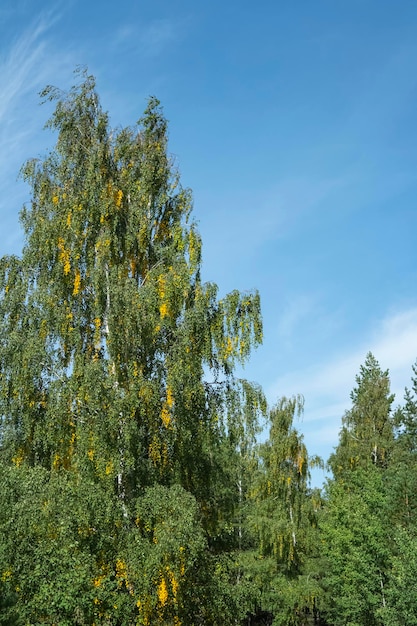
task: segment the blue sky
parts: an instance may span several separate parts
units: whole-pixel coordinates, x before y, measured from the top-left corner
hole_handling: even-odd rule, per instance
[[[304,394],[306,415],[297,426],[304,434],[309,451],[327,458],[337,442],[337,435],[359,367],[371,349],[384,369],[389,368],[396,402],[400,402],[417,356],[417,256],[415,245],[417,229],[417,71],[417,3],[413,0],[312,0],[250,2],[243,0],[200,2],[185,0],[31,2],[27,0],[2,0],[0,12],[0,255],[20,252],[23,242],[17,214],[30,192],[16,177],[25,158],[43,155],[54,138],[42,128],[51,111],[48,105],[40,107],[38,93],[46,84],[69,88],[76,65],[86,65],[96,77],[104,108],[109,110],[113,126],[133,124],[142,114],[149,94],[161,99],[170,126],[170,151],[177,156],[183,184],[193,189],[195,212],[204,244],[204,278],[218,283],[221,292],[257,288],[261,295],[264,321],[264,342],[245,369],[245,376],[262,384],[272,405],[281,395]]]

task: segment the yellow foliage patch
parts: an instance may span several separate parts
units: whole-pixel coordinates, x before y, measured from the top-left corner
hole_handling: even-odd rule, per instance
[[[160,582],[158,585],[157,591],[158,599],[162,607],[166,604],[168,597],[168,592],[166,582],[164,577],[162,577]]]
[[[227,359],[232,355],[233,351],[233,345],[232,341],[230,337],[227,337],[227,338],[224,350],[224,358]]]
[[[105,575],[102,575],[93,580],[94,587],[96,587],[97,588],[101,586],[102,582],[105,578]]]
[[[64,240],[61,236],[58,240],[58,248],[60,252],[59,256],[59,260],[63,263],[64,269],[64,274],[67,275],[69,274],[71,269],[70,258],[70,253],[69,251],[65,249],[65,244]]]
[[[169,387],[167,387],[167,392],[166,390],[167,398],[167,404],[169,408],[172,408],[174,401],[173,393],[171,388]]]
[[[174,600],[176,600],[177,592],[178,592],[179,584],[175,577],[174,573],[173,572],[169,570],[169,574],[171,585],[172,591],[174,598]]]
[[[158,440],[157,440],[155,436],[149,446],[148,451],[149,456],[155,466],[161,461],[161,457],[160,448]]]
[[[120,208],[122,203],[123,195],[123,194],[122,190],[116,190],[114,193],[114,201],[117,208]]]
[[[164,403],[161,413],[161,419],[165,428],[169,428],[169,427],[171,423],[171,418],[169,410],[167,405],[165,404]]]
[[[120,579],[125,580],[127,577],[127,570],[125,562],[121,559],[117,559],[116,562],[116,577]]]
[[[162,300],[165,296],[166,280],[162,274],[161,273],[158,277],[157,282],[158,295]]]
[[[80,290],[81,280],[81,276],[79,270],[77,270],[75,275],[73,291],[73,295],[78,295],[78,294]]]
[[[11,570],[7,570],[2,573],[1,578],[2,582],[5,582],[11,579],[12,575],[12,571]]]

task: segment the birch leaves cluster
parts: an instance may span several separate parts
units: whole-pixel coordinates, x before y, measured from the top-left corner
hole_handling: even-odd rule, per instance
[[[56,104],[48,125],[57,135],[56,147],[43,159],[28,160],[21,173],[31,187],[31,202],[20,213],[26,242],[21,257],[4,257],[0,263],[0,399],[2,464],[9,470],[28,477],[35,471],[42,495],[32,509],[34,526],[28,532],[37,546],[36,506],[51,500],[50,491],[69,489],[79,504],[51,514],[55,521],[48,532],[58,538],[60,517],[73,520],[75,536],[73,552],[88,564],[79,572],[87,594],[75,612],[71,603],[51,620],[62,624],[66,609],[69,623],[105,623],[113,615],[111,623],[186,623],[184,615],[204,613],[208,600],[199,587],[204,588],[214,567],[206,558],[197,575],[192,565],[207,551],[207,542],[230,512],[221,510],[217,493],[222,479],[216,454],[232,431],[244,433],[264,402],[260,390],[235,378],[234,369],[263,338],[258,294],[233,292],[220,299],[215,284],[201,282],[201,240],[192,216],[191,191],[183,188],[167,147],[167,125],[158,101],[152,97],[144,114],[135,127],[111,130],[107,114],[102,110],[92,77],[85,74],[69,94],[49,87],[41,95]],[[4,556],[4,583],[8,585],[11,606],[46,606],[46,601],[34,592]],[[100,492],[106,519],[77,523],[76,509],[88,511]],[[25,619],[32,620],[48,609],[37,608],[33,615],[28,607]],[[161,530],[170,511],[172,533]],[[114,617],[123,605],[123,619]],[[206,624],[216,619],[206,613]],[[191,583],[195,588],[194,598],[190,596]]]
[[[42,97],[56,106],[48,125],[56,137],[56,145],[45,158],[29,160],[21,171],[31,190],[31,201],[20,213],[26,241],[21,255],[0,258],[0,625],[55,624],[61,626],[199,625],[247,625],[261,616],[279,626],[329,625],[394,626],[417,623],[415,579],[417,459],[417,370],[403,407],[394,411],[388,376],[369,353],[351,396],[353,407],[343,416],[339,444],[328,463],[333,475],[323,493],[310,488],[310,468],[321,461],[309,456],[302,436],[292,424],[303,412],[303,397],[283,398],[269,411],[261,388],[236,376],[236,366],[244,363],[263,338],[259,294],[234,291],[221,298],[216,285],[201,280],[202,242],[192,215],[192,193],[183,187],[168,148],[167,124],[158,100],[151,98],[143,116],[135,126],[113,130],[97,96],[94,78],[82,72],[79,83],[67,93],[48,87]],[[264,417],[270,430],[258,440]]]
[[[30,160],[22,170],[33,191],[32,204],[21,212],[27,242],[22,257],[2,259],[2,305],[6,339],[2,349],[11,351],[10,338],[15,336],[20,345],[13,363],[5,359],[2,374],[5,427],[13,430],[13,456],[33,462],[30,456],[36,448],[36,461],[47,467],[69,467],[89,461],[97,476],[122,474],[123,490],[145,484],[147,475],[174,476],[178,460],[192,438],[196,447],[206,431],[217,426],[203,373],[209,371],[222,383],[231,376],[234,361],[244,361],[252,347],[262,339],[258,294],[232,294],[218,301],[216,285],[200,282],[201,240],[191,217],[190,191],[182,189],[177,174],[167,154],[167,128],[157,100],[151,99],[143,118],[135,128],[111,132],[106,114],[101,110],[91,76],[67,95],[48,88],[43,95],[58,102],[49,125],[59,134],[56,148],[44,161]],[[221,393],[215,400],[225,401]]]

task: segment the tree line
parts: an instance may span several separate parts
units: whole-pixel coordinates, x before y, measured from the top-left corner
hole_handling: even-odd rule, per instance
[[[332,474],[323,490],[311,489],[310,469],[323,461],[310,456],[293,422],[303,411],[303,396],[279,399],[274,407],[268,407],[261,387],[236,376],[236,365],[244,363],[263,337],[259,293],[234,291],[220,299],[216,284],[201,282],[201,239],[192,216],[192,195],[183,186],[168,149],[167,123],[158,100],[151,98],[143,116],[134,127],[113,130],[97,96],[94,78],[84,72],[68,94],[48,86],[41,96],[56,103],[48,125],[57,135],[56,147],[44,158],[27,161],[21,172],[31,189],[31,203],[20,211],[26,241],[21,256],[5,256],[0,261],[0,624],[14,626],[39,625],[222,625],[266,623],[284,626],[417,626],[417,519],[417,366],[402,406],[394,410],[389,377],[369,353],[357,376],[350,409],[343,417],[338,445],[328,462]],[[261,429],[269,434],[259,443]]]

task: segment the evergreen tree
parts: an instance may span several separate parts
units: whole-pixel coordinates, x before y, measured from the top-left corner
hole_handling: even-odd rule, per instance
[[[401,447],[412,453],[417,453],[417,361],[412,368],[413,373],[411,390],[406,387],[404,398],[404,405],[398,409],[395,415],[396,440],[401,443]]]
[[[392,522],[411,529],[416,528],[417,524],[417,503],[416,499],[417,487],[417,363],[413,368],[412,386],[411,390],[406,387],[403,407],[399,407],[394,415],[395,433],[395,444],[393,452],[393,462],[389,474],[390,489],[389,494],[389,509],[388,513]]]
[[[391,414],[391,407],[394,397],[391,393],[388,372],[383,372],[373,355],[369,352],[356,380],[357,385],[351,394],[352,408],[345,413],[339,438],[339,444],[329,463],[334,475],[327,485],[326,509],[321,521],[322,540],[327,561],[327,573],[325,583],[328,592],[326,616],[334,626],[349,624],[360,626],[376,626],[382,624],[381,612],[386,606],[386,592],[388,573],[390,566],[389,526],[386,519],[387,505],[387,479],[394,446],[393,420]]]
[[[342,420],[342,427],[339,437],[339,444],[335,453],[330,457],[329,464],[334,476],[338,478],[358,467],[367,467],[371,464],[382,468],[387,467],[393,443],[393,422],[391,414],[391,407],[394,397],[390,392],[390,384],[388,371],[382,371],[374,356],[368,352],[364,364],[360,368],[360,373],[356,378],[357,385],[351,392],[352,408],[346,412]]]
[[[323,612],[327,623],[337,626],[383,626],[384,622],[380,612],[387,607],[387,584],[390,567],[390,534],[384,519],[384,513],[386,509],[383,476],[376,466],[372,465],[366,469],[357,467],[349,479],[330,481],[327,487],[327,505],[320,521],[322,551],[326,559],[326,574],[324,580],[326,595]]]
[[[417,626],[417,603],[416,596],[417,574],[417,537],[415,532],[408,532],[403,528],[399,527],[395,530],[394,539],[394,545],[392,561],[392,567],[388,577],[387,599],[386,606],[380,611],[384,626],[390,626]]]
[[[404,624],[410,625],[417,624],[417,604],[415,594],[417,583],[417,509],[416,495],[417,491],[417,363],[413,366],[412,387],[405,390],[404,404],[397,409],[394,418],[396,429],[396,434],[391,463],[386,479],[387,502],[386,509],[386,517],[390,526],[390,548],[392,556],[392,567],[388,575],[387,604],[381,615],[385,623],[389,626]]]
[[[224,462],[224,448],[235,432],[234,453],[250,421],[253,425],[264,401],[258,388],[234,378],[234,364],[244,362],[262,335],[258,294],[233,292],[219,300],[216,285],[201,282],[201,240],[191,216],[192,194],[183,188],[167,151],[167,125],[158,101],[152,97],[138,126],[113,131],[100,105],[93,78],[87,74],[68,94],[47,87],[42,96],[57,103],[49,125],[58,135],[56,147],[44,160],[29,160],[22,171],[32,190],[32,202],[20,213],[26,239],[22,257],[4,257],[0,263],[0,400],[3,497],[9,500],[11,517],[2,517],[1,563],[12,623],[106,624],[155,623],[232,623],[237,612],[216,573],[216,558],[209,549],[229,519],[232,524],[240,492],[234,483],[232,491]],[[59,604],[46,604],[45,567],[52,576],[62,571],[62,597]],[[66,536],[57,562],[47,549],[47,539]],[[24,500],[31,503],[21,529],[10,524]],[[21,546],[17,562],[9,536]],[[30,556],[29,544],[18,543],[23,533],[35,548]],[[33,480],[39,484],[39,496],[33,497]],[[29,571],[40,572],[27,584]],[[79,571],[82,588],[73,583]],[[15,485],[19,483],[20,495],[14,496]]]

